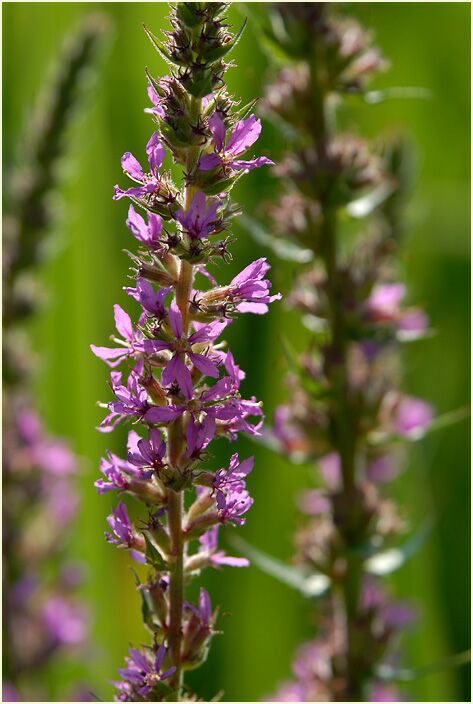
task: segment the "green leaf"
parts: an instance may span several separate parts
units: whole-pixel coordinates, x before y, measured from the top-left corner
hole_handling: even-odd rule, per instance
[[[369,104],[378,104],[390,99],[416,99],[431,100],[433,96],[431,91],[424,87],[391,87],[384,90],[373,91],[369,91],[363,94],[364,100]]]
[[[239,42],[247,23],[247,18],[245,18],[242,26],[234,36],[233,40],[227,44],[217,47],[213,50],[206,52],[204,57],[206,62],[212,63],[217,60],[222,58],[228,54]]]
[[[143,24],[143,28],[154,48],[158,53],[166,62],[175,66],[179,67],[179,65],[171,56],[166,50],[163,45],[159,42],[158,38]]]
[[[312,260],[314,255],[312,251],[308,249],[304,249],[293,243],[285,240],[274,237],[269,233],[257,222],[246,215],[241,215],[241,224],[247,229],[255,241],[270,248],[279,258],[289,261],[294,261],[300,263],[306,263]]]
[[[464,420],[470,416],[472,410],[468,407],[463,407],[443,414],[434,418],[429,427],[421,432],[412,435],[408,437],[394,434],[390,434],[382,432],[376,432],[370,433],[369,439],[370,443],[374,446],[390,443],[416,442],[421,440],[428,435],[439,430],[441,430]]]
[[[349,215],[354,218],[363,218],[369,215],[381,205],[395,191],[394,184],[387,182],[385,182],[366,195],[350,202],[346,207],[346,209]]]
[[[251,560],[262,571],[298,591],[305,597],[318,597],[325,593],[330,584],[329,578],[324,575],[317,573],[306,575],[301,569],[287,565],[281,561],[261,551],[248,543],[238,536],[231,536],[229,539],[233,547]]]
[[[447,412],[435,418],[425,433],[428,434],[438,431],[462,421],[470,417],[471,411],[470,407],[464,407]]]
[[[377,576],[384,576],[392,573],[401,567],[422,548],[431,533],[433,526],[433,521],[427,520],[420,527],[404,544],[399,547],[382,551],[368,558],[365,563],[365,567],[368,572]]]
[[[146,558],[149,564],[151,564],[155,569],[160,570],[164,570],[168,568],[161,554],[152,541],[150,536],[147,531],[143,531],[143,535],[145,539],[146,545]]]
[[[471,660],[471,651],[467,650],[447,657],[435,663],[433,663],[416,668],[409,669],[405,668],[399,669],[384,664],[379,666],[376,670],[376,677],[382,680],[400,682],[409,682],[428,675],[435,674],[442,671],[459,667],[468,664]]]

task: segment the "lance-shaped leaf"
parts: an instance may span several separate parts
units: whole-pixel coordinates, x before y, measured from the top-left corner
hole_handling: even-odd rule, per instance
[[[376,670],[376,677],[381,680],[393,682],[409,682],[428,675],[437,673],[445,670],[452,669],[468,664],[471,660],[471,651],[468,650],[445,658],[437,662],[426,665],[416,668],[396,668],[386,664],[378,666]]]
[[[350,202],[347,206],[346,209],[349,215],[354,218],[359,219],[365,218],[386,201],[395,190],[394,184],[389,182],[384,182],[366,195]]]
[[[390,99],[417,99],[430,100],[433,96],[431,91],[424,87],[407,87],[392,87],[382,90],[371,91],[365,92],[363,96],[365,101],[369,104],[378,104]]]
[[[143,535],[145,539],[146,545],[146,558],[148,563],[149,563],[158,570],[167,570],[167,565],[163,558],[161,554],[152,541],[151,537],[147,531],[143,531]]]
[[[313,252],[308,249],[304,249],[293,243],[285,240],[274,237],[269,233],[257,222],[246,215],[242,215],[241,220],[242,224],[248,231],[255,241],[262,245],[269,247],[280,259],[302,263],[310,262],[313,258]]]
[[[398,547],[382,551],[368,558],[365,563],[365,567],[368,572],[377,576],[385,576],[395,571],[401,567],[423,547],[433,528],[433,521],[427,520],[404,544]]]
[[[387,444],[387,443],[394,444],[405,442],[416,442],[420,440],[434,432],[438,431],[462,421],[470,416],[471,410],[469,407],[463,407],[438,416],[433,419],[428,427],[419,432],[408,437],[407,436],[376,431],[371,433],[368,438],[371,445],[375,446]]]
[[[290,566],[256,548],[237,536],[232,536],[230,539],[232,546],[248,558],[262,571],[299,592],[304,596],[309,598],[318,597],[325,593],[331,583],[327,576],[317,573],[313,573],[309,575],[305,574],[301,569]]]

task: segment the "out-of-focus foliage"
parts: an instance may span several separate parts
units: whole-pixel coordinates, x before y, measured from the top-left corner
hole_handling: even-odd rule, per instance
[[[159,34],[167,8],[164,3],[96,3],[115,23],[115,37],[92,108],[74,127],[62,197],[64,203],[55,239],[61,249],[42,272],[51,300],[33,329],[34,345],[45,361],[36,388],[38,403],[51,430],[70,437],[86,465],[82,488],[82,511],[74,542],[77,557],[89,563],[88,582],[84,592],[93,604],[95,645],[88,660],[72,668],[60,668],[50,675],[59,692],[63,683],[79,673],[98,697],[108,699],[112,691],[106,681],[113,677],[130,642],[142,637],[133,579],[124,559],[104,541],[106,507],[92,486],[106,442],[94,429],[102,415],[94,400],[109,397],[102,368],[87,347],[111,328],[113,303],[126,304],[126,293],[119,294],[128,260],[122,250],[131,244],[123,222],[126,206],[112,203],[113,186],[121,175],[119,159],[125,149],[141,155],[149,132],[149,121],[141,109],[147,106],[145,64],[161,75],[165,70],[142,32],[142,22]],[[403,254],[412,300],[424,304],[438,335],[406,350],[406,391],[428,399],[440,413],[468,404],[469,372],[469,84],[469,7],[468,3],[361,3],[346,8],[377,33],[377,42],[391,61],[391,70],[373,83],[374,91],[390,86],[420,86],[431,92],[431,98],[391,98],[368,109],[354,97],[346,124],[371,137],[388,128],[406,131],[416,148],[416,169]],[[406,641],[406,662],[413,667],[428,664],[469,646],[469,429],[466,421],[428,436],[412,450],[410,466],[394,486],[400,502],[407,507],[413,527],[432,515],[435,524],[422,550],[391,578],[396,596],[413,596],[421,608],[420,625]],[[224,688],[226,700],[256,700],[272,690],[288,673],[295,644],[312,635],[312,624],[306,622],[307,606],[300,594],[255,569],[209,575],[208,584],[220,597],[225,638],[218,639],[207,663],[195,676],[204,696]],[[88,10],[87,3],[12,3],[4,5],[4,158],[8,160],[50,60],[65,34]],[[255,469],[250,480],[256,503],[242,535],[249,542],[286,561],[289,554],[296,515],[291,496],[308,481],[308,468],[291,466],[264,447],[257,447]],[[292,339],[300,327],[280,306],[263,319],[242,320],[237,331],[227,333],[237,360],[247,371],[246,388],[263,400],[269,417],[284,393],[279,385],[285,367],[278,332]],[[261,94],[267,63],[251,21],[233,55],[239,69],[229,71],[229,85],[244,101]],[[427,675],[407,685],[413,700],[469,700],[469,674],[466,667]],[[281,262],[240,228],[234,251],[233,274],[257,256],[270,256],[275,290],[288,291],[297,262]],[[258,204],[272,196],[274,185],[269,173],[253,173],[234,193],[250,215],[257,215]],[[261,152],[274,157],[280,152],[280,134],[269,126],[262,137]],[[245,7],[237,3],[229,14],[234,27],[241,25]],[[115,451],[123,445],[125,437],[113,437]],[[251,10],[264,14],[264,4],[255,3]],[[242,454],[254,448],[241,441]]]

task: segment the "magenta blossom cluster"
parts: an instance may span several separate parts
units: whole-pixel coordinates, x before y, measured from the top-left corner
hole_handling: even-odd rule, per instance
[[[75,593],[83,578],[82,570],[77,563],[64,561],[65,536],[76,517],[78,502],[76,483],[77,459],[64,441],[46,434],[36,413],[32,410],[25,398],[10,397],[10,416],[3,429],[4,451],[4,491],[9,500],[4,503],[4,553],[6,558],[4,567],[5,649],[10,675],[15,683],[23,683],[25,675],[30,678],[50,658],[59,651],[77,656],[88,635],[88,611]],[[21,701],[29,690],[4,682],[3,697],[5,701]],[[50,564],[54,566],[54,577],[47,569]],[[16,516],[23,516],[21,523]]]
[[[261,133],[261,120],[236,109],[236,104],[227,94],[221,79],[225,66],[221,58],[231,47],[233,41],[222,18],[226,6],[220,3],[181,3],[171,9],[172,32],[161,52],[189,66],[158,81],[149,76],[148,94],[154,107],[146,109],[157,125],[146,147],[147,171],[129,151],[122,156],[122,169],[137,185],[125,190],[116,185],[114,199],[131,198],[126,224],[140,249],[133,257],[135,284],[124,289],[138,309],[134,322],[120,305],[114,307],[116,331],[111,346],[92,346],[92,351],[111,368],[111,388],[114,395],[99,429],[106,434],[122,423],[131,423],[126,457],[120,457],[109,451],[101,463],[102,477],[95,482],[98,492],[128,493],[142,505],[140,519],[133,519],[124,501],[120,501],[108,518],[107,542],[129,551],[132,558],[148,568],[148,580],[138,583],[145,623],[153,638],[153,646],[130,650],[115,696],[119,701],[159,700],[191,696],[183,688],[183,673],[204,661],[217,616],[204,589],[196,606],[185,599],[186,584],[206,567],[247,566],[247,559],[229,556],[218,545],[218,528],[225,525],[242,526],[253,501],[245,484],[254,462],[233,453],[227,467],[212,469],[211,442],[223,437],[234,443],[239,433],[260,435],[263,417],[260,401],[242,396],[241,385],[245,377],[223,339],[226,328],[242,313],[264,314],[279,295],[271,295],[266,258],[255,260],[225,285],[218,285],[209,269],[215,260],[228,261],[229,218],[236,214],[228,193],[240,175],[271,162],[265,157],[242,159]],[[182,186],[177,187],[163,167],[168,155],[184,168]],[[154,45],[157,39],[147,30]]]

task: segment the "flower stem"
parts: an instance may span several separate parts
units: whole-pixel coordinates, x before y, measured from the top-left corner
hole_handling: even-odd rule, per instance
[[[172,664],[177,668],[170,681],[171,685],[175,690],[177,700],[180,700],[183,677],[181,659],[182,625],[182,615],[184,594],[183,555],[184,544],[182,529],[183,494],[169,489],[168,498],[168,508],[169,528],[171,540],[169,597],[170,603],[170,618],[168,634],[168,641]]]
[[[168,641],[172,663],[177,668],[169,683],[175,688],[176,699],[180,700],[183,678],[181,656],[182,634],[182,618],[184,595],[184,542],[182,526],[183,508],[183,491],[179,492],[169,489],[168,496],[168,515],[171,544],[169,597],[170,601],[170,618],[168,634]],[[183,336],[187,336],[189,325],[189,313],[194,271],[194,266],[183,258],[180,262],[179,276],[175,289],[176,301],[182,315],[183,327]],[[174,421],[169,428],[168,441],[170,462],[175,470],[179,472],[179,460],[184,447],[183,421],[182,416]],[[186,174],[190,174],[198,158],[198,150],[189,149],[186,166]],[[194,190],[190,182],[185,188],[185,210],[189,210]],[[197,119],[201,108],[201,101],[193,99],[192,104],[193,117]]]
[[[332,384],[334,402],[332,424],[334,443],[338,450],[341,463],[342,503],[346,510],[346,532],[343,525],[339,526],[346,548],[346,567],[342,582],[337,590],[338,594],[336,601],[344,631],[345,653],[344,671],[345,687],[344,698],[349,701],[361,701],[363,683],[359,675],[356,648],[356,624],[362,575],[359,559],[349,556],[352,519],[349,510],[356,510],[356,418],[352,408],[350,397],[344,313],[338,257],[337,224],[336,210],[322,199],[322,249],[320,253],[325,266],[327,277],[327,295],[330,319],[331,339],[327,355],[327,375]],[[331,135],[333,120],[330,114],[329,95],[325,89],[323,73],[317,67],[323,65],[315,56],[311,66],[311,89],[314,119],[314,139],[321,161],[326,157],[326,151]]]

